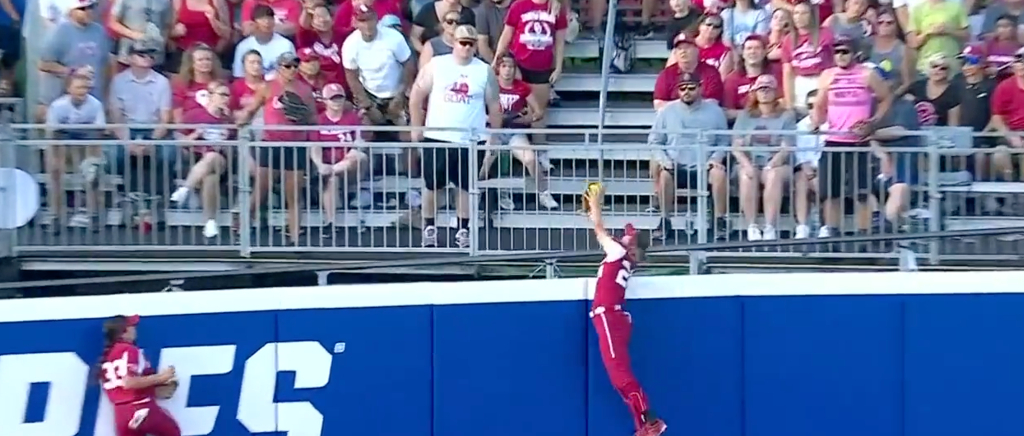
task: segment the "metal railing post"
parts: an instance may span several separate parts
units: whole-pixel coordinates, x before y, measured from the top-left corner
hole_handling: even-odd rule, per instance
[[[599,95],[598,143],[599,147],[604,144],[603,132],[606,120],[609,81],[612,58],[615,50],[614,35],[616,25],[617,9],[617,0],[610,0],[608,6],[608,14],[601,56],[602,61],[601,74],[601,87]],[[603,161],[603,151],[601,157]]]
[[[927,142],[928,164],[928,193],[929,211],[928,232],[938,232],[942,226],[942,196],[939,189],[939,176],[941,156],[936,141],[936,135],[932,132],[927,132],[925,139]],[[929,261],[931,265],[938,265],[940,260],[940,248],[942,241],[934,239],[928,242],[929,246]]]
[[[237,162],[239,223],[239,248],[241,257],[250,257],[252,248],[251,243],[252,220],[251,205],[251,172],[255,170],[249,167],[251,152],[250,141],[254,133],[251,127],[247,126],[241,128],[238,134]]]
[[[469,252],[470,256],[478,256],[479,230],[479,207],[480,193],[478,184],[479,164],[477,155],[478,151],[477,140],[474,138],[489,137],[489,133],[480,134],[481,132],[475,130],[470,132],[469,151],[469,166],[470,170],[469,179],[469,221],[470,245]],[[489,140],[486,144],[490,144]]]

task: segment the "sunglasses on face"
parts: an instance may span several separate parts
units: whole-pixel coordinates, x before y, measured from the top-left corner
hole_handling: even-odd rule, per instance
[[[720,29],[722,28],[722,24],[721,23],[713,22],[706,22],[703,24],[714,29]]]
[[[96,8],[97,7],[94,3],[93,5],[90,5],[77,8],[75,9],[82,11],[90,11]]]
[[[851,50],[844,48],[840,48],[842,49],[835,49],[834,52],[837,55],[847,55],[851,54]]]
[[[895,21],[893,20],[880,20],[878,21],[880,25],[891,25],[895,23]]]
[[[281,64],[281,68],[286,69],[294,69],[298,68],[298,63],[283,63],[285,64]]]
[[[229,97],[231,96],[230,92],[226,91],[214,91],[213,94],[216,95],[223,97]]]
[[[1024,55],[1015,55],[1014,58],[1014,62],[1017,63],[1024,63]]]
[[[685,85],[679,85],[677,89],[681,92],[688,92],[697,90],[698,86],[699,85],[693,84],[687,84]]]
[[[458,44],[463,47],[472,47],[476,46],[474,41],[465,40],[461,40],[457,42],[459,43]]]
[[[140,57],[145,58],[152,59],[154,56],[154,52],[149,51],[145,51],[143,52],[134,52],[133,54]]]
[[[444,19],[444,24],[450,25],[454,25],[458,23],[458,20],[456,19],[446,19],[445,21]]]
[[[948,65],[944,64],[931,64],[930,67],[931,68],[938,71],[945,71],[949,69]]]

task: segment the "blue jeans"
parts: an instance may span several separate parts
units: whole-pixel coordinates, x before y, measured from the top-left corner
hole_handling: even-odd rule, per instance
[[[178,173],[179,157],[178,147],[174,145],[148,145],[147,148],[153,148],[151,152],[143,156],[130,155],[127,144],[104,145],[104,153],[108,162],[109,172],[124,177],[124,191],[129,192],[142,192],[152,195],[165,195],[174,189],[174,179]],[[130,129],[130,139],[135,140],[152,140],[152,129]]]

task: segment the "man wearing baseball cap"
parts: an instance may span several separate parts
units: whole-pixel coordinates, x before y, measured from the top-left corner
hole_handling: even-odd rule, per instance
[[[960,126],[970,126],[976,132],[982,132],[987,128],[991,119],[991,99],[997,82],[986,74],[987,63],[982,50],[976,46],[968,45],[957,58],[961,63],[961,75],[959,79],[964,85],[961,97]],[[989,148],[995,145],[994,137],[979,137],[975,136],[974,143],[976,148]],[[983,159],[987,161],[988,155],[980,152],[974,159]]]
[[[991,127],[1003,135],[998,142],[1007,144],[1012,149],[1024,149],[1024,141],[1021,136],[1024,131],[1024,47],[1016,52],[1010,67],[1013,75],[1003,80],[996,86],[992,98],[992,112]]]
[[[246,53],[252,50],[259,52],[262,57],[266,80],[274,79],[278,64],[274,61],[284,54],[289,53],[294,56],[295,46],[291,41],[277,32],[276,11],[266,4],[258,4],[253,8],[252,15],[253,23],[251,35],[239,42],[235,49],[235,55],[232,67],[233,76],[239,78],[245,77],[243,60]]]
[[[710,170],[708,179],[712,187],[716,217],[724,215],[726,205],[727,183],[723,161],[729,142],[727,135],[702,135],[699,131],[714,130],[729,130],[725,113],[716,100],[702,98],[702,77],[694,73],[681,72],[675,85],[676,99],[664,104],[657,114],[647,141],[653,149],[652,173],[656,174],[656,192],[660,203],[661,221],[651,237],[662,240],[674,236],[670,218],[675,212],[677,189],[698,189],[698,172]],[[692,146],[698,143],[708,146],[720,146],[720,150],[711,153],[711,159],[697,153]]]
[[[659,110],[668,103],[678,98],[676,88],[682,74],[687,73],[694,74],[701,78],[702,98],[712,99],[718,102],[722,101],[724,90],[721,76],[717,69],[699,60],[698,55],[698,49],[693,38],[685,32],[681,32],[673,39],[673,55],[678,62],[662,70],[657,77],[654,89],[654,110]]]

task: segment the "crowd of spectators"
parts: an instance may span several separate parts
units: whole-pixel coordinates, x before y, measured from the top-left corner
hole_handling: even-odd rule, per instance
[[[910,202],[910,188],[925,166],[906,156],[888,152],[887,148],[921,145],[920,139],[907,131],[947,127],[965,127],[975,133],[974,148],[986,150],[949,164],[969,172],[973,180],[1024,181],[1024,155],[1010,152],[1024,147],[1020,131],[1024,129],[1024,26],[1024,1],[1018,0],[880,0],[736,0],[724,3],[714,0],[670,0],[673,13],[667,37],[671,55],[654,88],[655,128],[730,126],[738,132],[731,138],[702,137],[706,144],[733,150],[702,156],[692,153],[655,152],[651,164],[663,219],[657,235],[672,235],[670,218],[675,212],[674,188],[696,189],[696,172],[705,172],[712,196],[715,232],[722,238],[729,232],[726,216],[728,185],[737,184],[747,240],[770,240],[779,238],[778,217],[784,189],[791,189],[797,225],[792,231],[795,238],[813,237],[808,218],[813,203],[821,201],[822,225],[816,232],[818,237],[836,236],[842,214],[836,210],[845,199],[856,203],[857,232],[897,231]],[[693,143],[696,138],[652,132],[648,141],[652,147]],[[1008,199],[987,199],[986,213],[1006,213]],[[739,133],[753,130],[802,131],[804,136]],[[863,153],[829,153],[829,146],[862,147]],[[852,131],[851,135],[824,134],[824,141],[806,134],[827,131]]]

